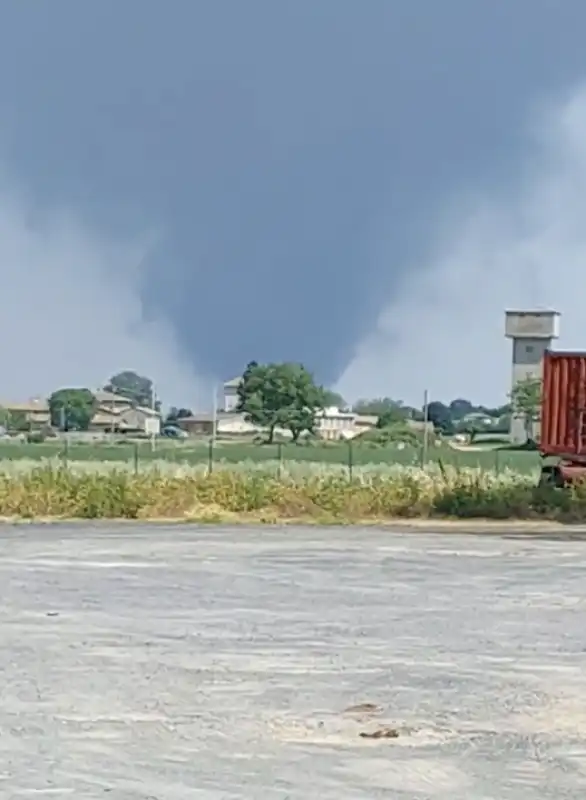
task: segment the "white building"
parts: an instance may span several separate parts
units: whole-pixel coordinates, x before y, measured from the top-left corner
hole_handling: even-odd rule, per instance
[[[238,404],[238,389],[242,380],[240,376],[227,381],[223,385],[223,405],[222,410],[228,412],[235,412]]]
[[[521,382],[534,378],[541,378],[542,374],[544,353],[552,347],[553,341],[559,337],[559,313],[552,310],[507,310],[505,314],[505,336],[512,341],[512,372],[511,389]],[[527,439],[526,422],[522,415],[511,414],[510,439],[513,444],[523,444]],[[534,436],[538,435],[539,426],[537,422],[533,426]]]

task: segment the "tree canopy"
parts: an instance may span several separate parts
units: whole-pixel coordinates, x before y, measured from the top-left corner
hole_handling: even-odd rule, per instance
[[[193,412],[191,409],[182,407],[180,408],[175,407],[171,407],[167,415],[166,420],[166,424],[171,424],[175,423],[180,419],[193,416]]]
[[[341,394],[330,389],[324,389],[324,397],[323,402],[325,407],[334,407],[339,409],[343,409],[347,408],[347,404],[345,400]]]
[[[104,388],[105,390],[119,395],[126,398],[135,406],[153,407],[153,395],[154,389],[152,380],[146,377],[142,376],[131,370],[125,370],[114,375]]]
[[[433,401],[428,404],[427,411],[427,417],[430,422],[432,422],[435,428],[445,434],[449,435],[453,433],[454,427],[452,418],[449,407],[439,401]]]
[[[244,372],[238,391],[238,411],[244,412],[246,420],[253,424],[267,429],[269,442],[273,441],[276,427],[281,427],[290,431],[293,441],[297,441],[302,433],[315,431],[317,413],[324,407],[325,394],[323,388],[315,383],[313,377],[303,365],[295,363],[272,363],[263,365],[256,362],[250,362]]]
[[[396,401],[389,397],[382,397],[380,398],[373,398],[369,399],[363,398],[356,401],[353,406],[353,411],[360,414],[376,416],[380,416],[390,410],[394,410],[399,406],[403,407],[401,401]]]
[[[530,377],[526,379],[518,382],[513,388],[510,395],[513,414],[523,419],[526,435],[528,440],[534,440],[534,424],[539,418],[541,407],[542,382],[540,378],[536,377]]]
[[[51,417],[51,423],[54,427],[64,430],[78,430],[83,431],[88,429],[95,410],[95,397],[88,388],[64,388],[54,392],[48,400]]]

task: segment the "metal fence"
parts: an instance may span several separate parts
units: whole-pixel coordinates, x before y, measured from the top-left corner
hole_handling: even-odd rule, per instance
[[[279,472],[283,471],[288,463],[339,466],[351,475],[356,468],[370,466],[423,466],[434,463],[458,468],[473,467],[497,473],[509,469],[519,472],[531,472],[539,468],[540,458],[538,452],[501,449],[457,449],[447,446],[425,448],[399,445],[377,446],[350,442],[299,444],[258,444],[205,440],[173,443],[160,439],[154,442],[126,440],[106,443],[84,443],[63,439],[37,444],[0,442],[0,459],[57,459],[64,465],[76,462],[113,462],[128,465],[137,472],[155,461],[163,461],[183,465],[200,465],[210,472],[225,466],[246,463],[269,463]]]

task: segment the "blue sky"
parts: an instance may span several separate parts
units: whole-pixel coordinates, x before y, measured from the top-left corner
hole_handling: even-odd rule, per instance
[[[299,0],[295,2],[167,0],[28,3],[4,0],[0,40],[0,278],[5,288],[0,336],[6,343],[5,392],[14,398],[51,390],[57,384],[98,384],[118,369],[135,368],[152,374],[169,402],[205,405],[211,382],[237,375],[248,360],[299,360],[350,397],[388,394],[416,402],[425,388],[439,400],[463,395],[479,402],[498,402],[507,393],[509,350],[502,337],[505,306],[558,305],[568,345],[586,347],[576,289],[586,252],[582,219],[586,150],[585,47],[586,6],[577,0],[426,0]]]

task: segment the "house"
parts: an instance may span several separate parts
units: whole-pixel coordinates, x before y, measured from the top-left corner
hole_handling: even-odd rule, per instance
[[[128,398],[122,395],[99,389],[93,392],[94,397],[99,408],[100,407],[108,407],[112,409],[117,409],[128,408],[132,406],[132,404]]]
[[[341,410],[335,407],[330,407],[316,412],[316,435],[327,440],[350,439],[375,426],[378,418],[372,415],[361,415],[351,411]],[[262,429],[245,421],[244,415],[236,411],[238,400],[238,389],[242,379],[238,377],[227,381],[223,385],[224,400],[223,410],[218,412],[216,419],[216,435],[221,436],[252,436],[262,433]],[[209,412],[179,419],[176,424],[191,435],[210,436],[214,434],[214,416]],[[275,432],[284,437],[290,436],[290,431],[279,429]]]
[[[129,400],[119,395],[99,390],[95,395],[97,402],[97,407],[90,423],[90,430],[100,432],[136,433],[140,434],[159,435],[161,426],[161,417],[159,412],[151,408],[140,406],[133,406]]]
[[[495,419],[487,414],[480,412],[471,412],[464,416],[460,421],[460,425],[469,426],[490,427],[495,424]]]
[[[360,435],[370,429],[375,428],[378,422],[378,415],[369,415],[356,413],[354,416],[354,425],[356,429],[356,435]]]
[[[323,439],[329,440],[350,439],[370,428],[375,426],[377,418],[337,409],[332,407],[317,412],[316,434]],[[216,423],[216,435],[227,438],[234,437],[252,437],[263,433],[263,429],[246,421],[244,414],[233,411],[229,412],[223,411],[218,413],[215,419]],[[214,432],[214,416],[210,412],[177,419],[177,426],[191,435],[198,436],[212,436]],[[279,436],[290,437],[290,431],[279,428],[275,431]]]
[[[34,398],[26,402],[9,402],[1,403],[0,406],[3,410],[8,412],[12,416],[19,417],[32,427],[39,428],[50,424],[50,412],[48,402],[40,398]]]
[[[209,413],[196,414],[192,416],[179,418],[176,423],[179,428],[194,436],[213,436],[215,424],[215,435],[227,437],[253,436],[259,433],[259,429],[244,419],[244,414],[231,411],[219,411],[215,418],[213,414]]]
[[[357,414],[351,411],[342,411],[336,407],[328,407],[317,413],[316,418],[316,434],[321,438],[328,440],[350,439],[357,435],[360,431],[357,430],[356,421]]]
[[[161,428],[161,418],[160,413],[151,408],[141,406],[137,406],[121,411],[120,416],[119,430],[123,433],[143,433],[149,435],[159,435]]]
[[[223,385],[223,411],[231,413],[236,411],[238,404],[238,389],[242,380],[240,376],[227,381]]]

